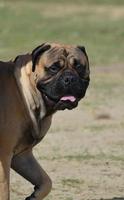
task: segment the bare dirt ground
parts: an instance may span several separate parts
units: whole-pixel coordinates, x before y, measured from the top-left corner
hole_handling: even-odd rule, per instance
[[[41,164],[50,176],[53,181],[53,189],[50,195],[45,200],[99,200],[101,199],[106,200],[124,200],[124,65],[118,65],[118,66],[102,67],[96,67],[91,70],[91,82],[85,100],[84,98],[77,109],[70,111],[58,112],[54,117],[52,126],[49,132],[41,143],[35,147],[34,153]],[[11,173],[11,200],[22,200],[31,193],[33,187],[26,181],[13,171]]]

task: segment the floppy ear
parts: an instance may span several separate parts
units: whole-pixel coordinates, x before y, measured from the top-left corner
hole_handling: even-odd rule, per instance
[[[83,46],[76,46],[84,53],[86,53],[85,47]]]
[[[33,62],[32,68],[32,72],[36,71],[35,70],[35,66],[38,59],[40,55],[42,55],[45,51],[49,50],[51,46],[48,44],[44,45],[46,44],[44,42],[43,44],[39,46],[33,50],[31,55],[32,57],[32,64]]]
[[[89,64],[89,59],[84,46],[77,46],[77,48],[81,50],[85,55],[88,61],[88,66]]]

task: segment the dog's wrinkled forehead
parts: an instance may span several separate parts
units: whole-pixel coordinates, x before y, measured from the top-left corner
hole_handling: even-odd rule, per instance
[[[46,52],[45,52],[44,56],[45,62],[49,62],[52,63],[58,61],[60,59],[64,59],[64,53],[63,55],[64,49],[63,48],[53,47],[52,47]]]
[[[89,63],[87,54],[84,47],[82,46],[60,45],[62,44],[50,44],[46,43],[39,46],[35,49],[33,50],[32,55],[32,64],[33,62],[32,70],[34,73],[36,66],[36,65],[40,66],[44,67],[42,66],[48,67],[57,62],[59,62],[61,66],[61,67],[65,67],[65,66],[69,67],[74,66],[75,63],[79,63],[86,66],[89,66]]]
[[[68,62],[71,64],[73,64],[73,60],[75,59],[80,61],[82,64],[86,64],[87,60],[86,55],[85,57],[85,53],[84,55],[79,48],[70,46],[61,46],[56,45],[52,46],[51,44],[51,48],[47,51],[45,52],[44,57],[44,61],[47,63],[51,64],[57,61],[63,61],[64,63],[64,64]]]

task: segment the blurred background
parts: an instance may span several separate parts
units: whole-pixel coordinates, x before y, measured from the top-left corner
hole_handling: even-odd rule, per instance
[[[33,0],[6,0],[4,1],[0,0],[0,60],[9,60],[16,57],[17,55],[32,51],[37,46],[44,42],[55,42],[79,45],[84,45],[89,56],[91,72],[91,82],[85,98],[80,103],[78,108],[72,111],[59,112],[54,116],[52,126],[44,139],[40,144],[36,146],[34,152],[40,163],[48,173],[53,181],[53,190],[46,200],[97,200],[101,199],[106,200],[114,200],[114,196],[118,199],[124,200],[124,0]],[[16,200],[26,199],[24,198],[30,194],[33,188],[31,185],[12,171],[11,174],[11,199]]]

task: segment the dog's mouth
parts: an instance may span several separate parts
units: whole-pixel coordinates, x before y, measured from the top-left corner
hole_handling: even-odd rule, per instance
[[[79,99],[74,96],[70,95],[66,95],[68,96],[62,96],[59,101],[57,105],[56,104],[57,107],[56,108],[60,110],[69,109],[70,110],[76,107],[77,107]]]
[[[76,101],[76,97],[69,95],[70,96],[65,96],[61,97],[61,99],[60,100],[65,102],[66,101],[75,102]]]
[[[76,96],[70,95],[65,95],[64,97],[64,95],[59,98],[54,99],[45,94],[43,94],[43,97],[47,107],[48,107],[52,110],[54,111],[58,110],[62,110],[69,109],[69,110],[75,108],[78,104],[79,98],[74,97]]]
[[[37,83],[37,88],[40,92],[42,96],[47,109],[48,113],[50,113],[54,112],[58,110],[63,110],[68,109],[70,110],[74,108],[78,105],[78,101],[82,98],[80,98],[75,95],[71,93],[73,92],[67,92],[66,90],[65,95],[64,92],[62,92],[63,94],[59,95],[57,95],[53,92],[55,91],[51,92],[52,91],[48,92],[43,86],[43,84],[39,83],[38,85]],[[54,93],[53,95],[50,94]]]
[[[60,84],[56,86],[54,83],[52,87],[50,84],[44,85],[41,81],[37,83],[37,88],[40,92],[42,96],[46,107],[47,113],[53,113],[58,110],[63,110],[68,109],[70,110],[76,107],[77,107],[79,101],[85,96],[86,88],[81,84],[75,86],[75,85],[70,86],[66,87],[60,85]]]

